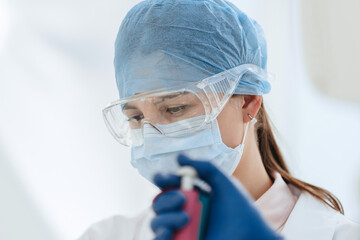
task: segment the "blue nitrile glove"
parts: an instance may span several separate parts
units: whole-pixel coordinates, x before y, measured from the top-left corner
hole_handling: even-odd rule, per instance
[[[180,155],[178,161],[181,166],[190,166],[195,168],[199,177],[210,185],[212,190],[211,195],[211,202],[207,230],[205,236],[205,240],[221,240],[225,239],[229,240],[233,239],[250,240],[265,240],[284,239],[269,227],[254,206],[249,198],[227,177],[212,164],[207,161],[197,161],[191,160],[185,156]],[[156,240],[169,240],[173,237],[173,232],[184,226],[188,220],[187,214],[181,210],[185,200],[184,195],[179,191],[180,181],[180,177],[170,174],[157,174],[154,179],[157,186],[164,190],[169,189],[173,190],[162,192],[154,201],[153,206],[156,216],[151,222],[151,226],[156,235]]]

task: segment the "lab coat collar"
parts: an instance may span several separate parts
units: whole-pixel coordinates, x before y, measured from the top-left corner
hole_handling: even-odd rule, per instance
[[[339,212],[334,214],[335,210],[332,209],[321,202],[307,192],[303,191],[300,195],[298,200],[283,229],[281,233],[286,239],[297,240],[311,239],[324,240],[329,240],[333,239],[333,237],[339,217],[338,219]]]

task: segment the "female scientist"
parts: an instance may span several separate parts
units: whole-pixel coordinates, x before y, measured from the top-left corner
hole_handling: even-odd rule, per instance
[[[298,239],[305,240],[355,239],[358,225],[345,218],[342,206],[338,199],[328,191],[297,179],[291,175],[275,140],[263,102],[262,95],[270,92],[271,74],[266,72],[267,56],[266,41],[261,27],[232,4],[222,0],[149,0],[140,3],[131,9],[121,24],[115,43],[115,58],[114,63],[118,90],[121,99],[109,105],[103,111],[106,124],[112,134],[121,144],[131,147],[131,163],[141,175],[164,191],[154,200],[152,208],[134,218],[116,216],[93,225],[80,239],[88,239],[154,239],[170,240],[190,222],[192,217],[181,209],[187,200],[179,188],[180,179],[176,174],[180,166],[190,166],[194,168],[202,182],[211,189],[210,202],[204,239],[208,240],[239,239]]]

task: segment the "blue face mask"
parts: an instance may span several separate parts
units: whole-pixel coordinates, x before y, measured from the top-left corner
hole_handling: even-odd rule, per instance
[[[233,149],[225,145],[222,140],[218,123],[215,118],[215,120],[207,124],[203,129],[191,134],[180,137],[169,137],[162,134],[149,124],[145,124],[143,130],[144,138],[142,146],[132,147],[131,161],[132,165],[137,168],[140,174],[147,179],[152,182],[156,173],[177,173],[180,167],[177,162],[177,156],[181,153],[193,159],[199,160],[210,161],[221,170],[228,175],[232,175],[236,168],[241,158],[243,152],[245,139],[248,128],[249,122],[246,125],[242,144]],[[169,124],[166,126],[172,129],[176,128],[176,125],[183,124],[180,122]],[[196,118],[185,120],[196,121]]]

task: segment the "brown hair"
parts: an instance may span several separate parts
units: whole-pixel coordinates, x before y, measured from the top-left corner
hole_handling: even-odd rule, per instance
[[[324,189],[310,184],[302,181],[296,178],[291,175],[286,164],[278,146],[276,142],[271,128],[270,121],[264,107],[263,102],[257,115],[257,122],[255,126],[258,142],[259,148],[263,163],[267,172],[273,182],[274,180],[272,174],[274,172],[278,172],[282,177],[286,183],[293,185],[299,189],[307,192],[325,204],[338,211],[342,214],[344,214],[343,206],[336,196]]]

